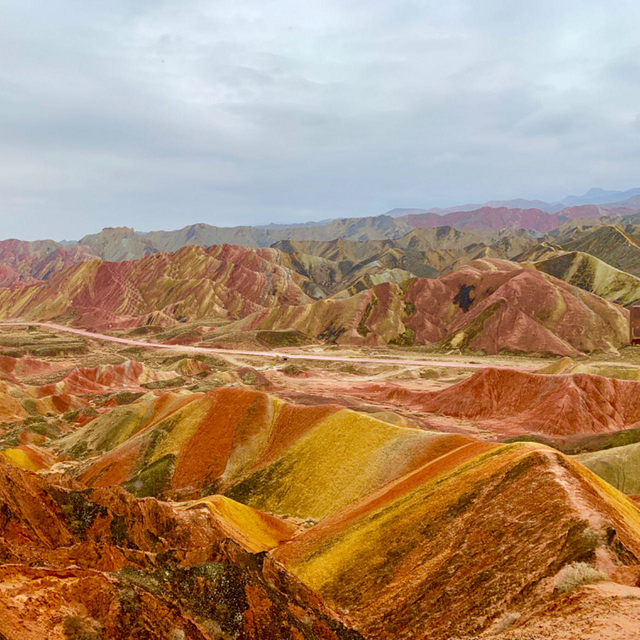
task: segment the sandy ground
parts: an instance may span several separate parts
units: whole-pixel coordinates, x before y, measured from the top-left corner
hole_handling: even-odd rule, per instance
[[[304,352],[299,348],[286,350],[254,351],[162,344],[136,340],[91,332],[84,330],[51,323],[31,322],[33,323],[16,322],[12,323],[0,323],[2,327],[36,326],[73,334],[89,339],[100,340],[130,346],[168,350],[196,354],[229,354],[298,360],[310,361],[343,362],[362,364],[390,364],[424,366],[464,367],[471,369],[480,369],[490,366],[508,367],[520,370],[534,371],[548,362],[538,360],[537,364],[527,363],[524,359],[490,358],[485,357],[463,358],[444,357],[437,359],[420,359],[408,357],[399,358],[386,356],[376,358],[364,357],[347,349],[341,351],[344,355],[322,352],[320,348],[308,349]]]

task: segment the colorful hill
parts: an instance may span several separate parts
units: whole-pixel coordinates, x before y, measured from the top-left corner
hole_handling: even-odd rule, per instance
[[[77,425],[87,421],[98,412],[103,412],[113,406],[116,399],[108,400],[110,396],[120,393],[131,395],[145,393],[155,385],[180,379],[177,372],[152,369],[136,361],[127,361],[117,365],[100,365],[96,367],[75,368],[67,372],[60,370],[65,366],[28,358],[0,357],[0,374],[5,380],[0,382],[0,435],[6,426],[27,419],[43,428],[46,423],[44,416],[54,417],[70,412],[74,417],[67,417]],[[55,382],[37,383],[33,378],[42,376],[58,378]],[[61,426],[55,426],[54,431],[59,433]],[[84,413],[78,411],[85,408],[89,410]],[[89,407],[94,401],[98,403],[93,407]],[[21,444],[32,443],[29,439]],[[24,468],[33,468],[30,464]]]
[[[102,365],[90,368],[75,368],[57,382],[37,387],[35,394],[39,397],[57,394],[83,395],[88,394],[105,394],[115,391],[139,391],[144,390],[142,385],[154,382],[170,380],[178,377],[178,373],[153,370],[139,362],[130,360],[118,365]]]
[[[362,397],[378,397],[400,402],[407,408],[476,421],[485,429],[501,437],[523,434],[538,434],[551,438],[612,432],[640,427],[640,405],[636,402],[640,391],[640,382],[614,379],[583,373],[568,375],[547,375],[528,373],[505,369],[487,368],[459,383],[441,391],[427,392],[412,391],[389,383],[377,387],[373,385],[359,390]]]
[[[536,270],[505,261],[485,259],[475,261],[435,280],[416,278],[402,285],[382,284],[345,299],[337,297],[306,305],[260,311],[222,329],[222,333],[235,331],[296,329],[307,335],[347,344],[439,344],[448,349],[465,349],[493,354],[501,351],[524,352],[544,352],[570,356],[596,349],[611,351],[628,342],[628,312],[615,305]]]
[[[640,278],[640,241],[625,231],[622,227],[614,225],[596,227],[593,231],[582,232],[575,240],[567,242],[561,246],[568,251],[576,251],[590,254],[612,266]]]
[[[176,397],[146,398],[98,417],[81,429],[57,442],[59,453],[83,456],[102,454],[82,471],[81,480],[90,486],[122,485],[140,496],[150,495],[192,499],[212,493],[221,493],[255,508],[273,513],[318,519],[422,464],[432,449],[459,448],[472,439],[401,428],[333,405],[306,407],[287,403],[259,392],[223,387],[207,393]]]
[[[323,640],[363,640],[359,634],[346,628],[324,605],[321,599],[303,588],[283,592],[267,580],[262,570],[262,557],[244,546],[246,535],[251,549],[257,540],[288,529],[286,523],[275,524],[277,519],[226,500],[209,503],[225,505],[214,512],[205,504],[183,509],[149,499],[138,500],[118,487],[91,491],[67,479],[47,479],[0,463],[0,560],[0,634],[9,640],[39,640],[49,638],[97,640],[109,638],[209,640],[236,637],[257,640],[268,638]],[[232,535],[238,524],[238,513],[245,528],[237,541]]]
[[[640,494],[640,444],[636,443],[604,450],[576,455],[575,459],[616,488],[627,494]]]
[[[136,261],[115,263],[90,260],[58,274],[44,284],[0,290],[0,318],[51,319],[70,316],[77,325],[95,328],[130,327],[151,323],[170,326],[181,320],[209,317],[238,318],[266,307],[302,303],[310,300],[299,287],[303,278],[278,262],[281,253],[270,249],[252,250],[224,245],[206,250],[192,245],[172,254],[156,254]]]
[[[203,338],[207,342],[243,331],[297,331],[306,339],[368,345],[399,344],[440,344],[443,348],[497,353],[501,351],[550,353],[572,356],[598,349],[610,352],[628,341],[628,312],[609,302],[527,266],[488,256],[466,263],[473,255],[492,256],[497,252],[483,244],[468,246],[460,253],[453,249],[437,269],[463,265],[437,279],[412,278],[402,265],[420,271],[404,261],[410,254],[394,247],[356,263],[270,249],[253,250],[225,245],[205,249],[191,245],[172,254],[155,254],[135,261],[115,263],[91,260],[62,271],[47,282],[13,289],[0,289],[0,319],[57,320],[100,331],[148,325],[174,327],[183,322],[214,321],[221,327]],[[501,239],[502,251],[515,254],[525,245]],[[598,281],[603,293],[611,293],[615,287],[604,274]],[[450,229],[437,229],[434,238],[442,232],[454,244],[460,233]],[[343,244],[337,259],[364,249]],[[201,339],[203,331],[190,329],[189,343]],[[417,234],[406,242],[428,241]],[[328,291],[349,287],[326,299]]]
[[[5,287],[28,284],[50,279],[54,275],[76,264],[96,257],[88,247],[63,248],[59,243],[47,240],[43,241],[28,242],[12,239],[0,241],[0,286]]]
[[[554,255],[546,255],[540,260],[534,263],[536,268],[568,283],[595,294],[605,299],[627,307],[640,301],[640,278],[620,270],[589,254],[581,252],[560,252]]]
[[[209,511],[217,525],[226,537],[233,539],[247,551],[257,553],[268,551],[292,539],[299,527],[293,523],[257,510],[220,495],[214,495],[204,498],[189,506],[188,509],[198,509],[205,507]]]
[[[540,622],[540,611],[564,610],[572,598],[585,597],[605,621],[632,624],[637,611],[604,606],[610,593],[631,593],[640,578],[640,510],[615,489],[566,456],[539,444],[482,442],[470,437],[395,426],[336,406],[298,406],[258,392],[224,386],[207,393],[148,394],[130,404],[112,409],[53,444],[61,459],[78,457],[75,478],[37,476],[0,464],[0,557],[8,564],[0,573],[0,633],[22,626],[45,636],[73,623],[86,632],[100,628],[107,634],[130,622],[117,602],[133,598],[140,624],[149,625],[159,615],[162,634],[178,627],[194,638],[223,638],[215,629],[223,628],[228,637],[354,640],[449,638],[494,633],[506,612],[513,612],[512,629],[528,629]],[[500,418],[506,406],[525,408],[549,409],[557,398],[546,389],[571,378],[538,375],[515,379],[490,370],[428,397],[440,413],[455,407],[483,421],[482,410]],[[556,589],[568,567],[581,561],[607,574],[600,593],[581,586],[566,594]],[[637,384],[575,376],[573,383],[583,391],[577,402],[593,407],[604,397]],[[583,626],[588,610],[573,606],[574,623]],[[169,505],[145,495],[187,500]],[[621,399],[609,413],[626,410]],[[415,398],[404,395],[397,398],[409,406]],[[627,400],[638,394],[629,388]]]
[[[501,447],[449,465],[439,473],[423,478],[419,472],[369,498],[349,506],[273,552],[273,561],[284,566],[319,595],[365,637],[380,639],[430,638],[440,640],[464,635],[474,637],[494,626],[506,612],[516,613],[517,626],[526,624],[533,605],[548,600],[563,566],[574,562],[608,558],[610,575],[633,575],[635,581],[640,547],[640,509],[578,464],[539,445],[521,444]],[[607,542],[607,535],[613,535],[617,542]]]

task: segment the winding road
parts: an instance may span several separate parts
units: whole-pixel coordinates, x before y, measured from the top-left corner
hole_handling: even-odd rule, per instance
[[[135,340],[96,333],[85,330],[47,322],[0,322],[0,327],[23,326],[37,326],[78,335],[87,338],[138,347],[171,350],[191,353],[233,355],[238,355],[287,358],[289,360],[305,360],[370,364],[391,364],[413,366],[434,366],[475,369],[482,369],[491,366],[495,368],[505,368],[531,372],[537,370],[539,366],[524,366],[519,364],[507,365],[497,365],[478,363],[471,363],[449,360],[417,360],[394,358],[371,358],[327,355],[296,354],[274,351],[255,351],[162,344]]]

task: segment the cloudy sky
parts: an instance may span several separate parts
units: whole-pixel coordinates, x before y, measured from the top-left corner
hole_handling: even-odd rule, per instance
[[[511,0],[386,1],[376,0],[182,0],[111,0],[102,3],[83,0],[0,0],[0,237],[74,239],[107,226],[128,225],[140,230],[173,229],[198,221],[224,226],[378,214],[394,207],[431,207],[516,197],[556,199],[596,186],[618,190],[640,186],[640,6],[637,1],[543,0],[522,3]]]

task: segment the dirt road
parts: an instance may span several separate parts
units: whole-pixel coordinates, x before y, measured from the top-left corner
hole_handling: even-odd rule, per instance
[[[95,333],[86,330],[45,322],[0,322],[0,327],[21,326],[38,326],[74,334],[96,340],[101,340],[131,346],[136,346],[145,348],[164,349],[191,353],[233,355],[259,356],[271,358],[277,357],[292,360],[305,360],[370,364],[392,364],[414,366],[436,366],[475,369],[480,369],[497,365],[449,360],[416,360],[400,358],[370,358],[342,356],[302,354],[274,351],[255,351],[213,348],[153,343]],[[506,368],[524,371],[534,371],[540,366],[524,366],[516,363],[512,365],[498,365],[497,368]]]

